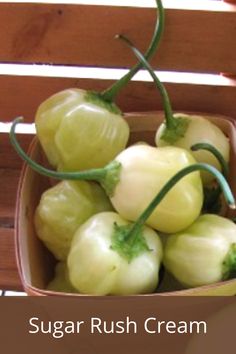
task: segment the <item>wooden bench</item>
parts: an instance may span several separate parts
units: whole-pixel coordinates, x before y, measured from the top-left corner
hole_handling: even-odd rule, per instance
[[[14,215],[17,186],[22,163],[10,146],[8,134],[3,132],[9,127],[4,123],[11,122],[15,116],[24,115],[26,123],[33,122],[37,106],[50,95],[65,88],[74,87],[88,88],[98,90],[105,89],[114,79],[114,72],[106,70],[108,78],[104,79],[104,73],[101,68],[128,68],[136,62],[133,54],[121,42],[113,40],[116,33],[123,33],[129,36],[141,50],[145,51],[151,37],[155,21],[156,13],[154,8],[115,6],[74,5],[25,3],[0,3],[0,62],[5,64],[0,66],[0,122],[5,124],[0,124],[0,177],[1,181],[0,204],[0,289],[22,290],[17,270],[14,252]],[[168,90],[175,110],[180,111],[197,111],[215,113],[236,117],[236,56],[235,40],[236,36],[236,5],[229,5],[222,1],[195,1],[191,6],[189,1],[174,1],[163,1],[166,9],[166,28],[160,48],[151,63],[156,69],[171,72],[162,74]],[[148,76],[144,81],[136,79],[127,86],[119,96],[117,102],[124,112],[137,111],[145,111],[162,109],[160,98]],[[74,72],[73,77],[67,77],[69,69],[60,65],[100,68],[96,72],[102,79],[93,77],[93,71],[87,68]],[[20,141],[26,149],[33,135],[20,134]],[[50,68],[41,66],[39,73],[35,64],[50,64]],[[55,77],[54,65],[58,65],[59,77]],[[220,73],[230,74],[227,78]],[[28,72],[25,64],[30,64]],[[155,5],[154,0],[147,3]],[[15,68],[13,64],[22,64]]]

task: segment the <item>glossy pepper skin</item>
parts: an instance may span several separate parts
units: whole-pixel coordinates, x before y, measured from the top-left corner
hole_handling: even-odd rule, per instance
[[[112,103],[106,103],[99,99],[98,95],[82,90],[76,89],[68,89],[55,94],[42,103],[39,107],[36,113],[35,121],[37,136],[48,159],[52,166],[58,170],[69,171],[74,171],[102,167],[114,159],[117,154],[125,148],[129,137],[129,127],[118,108]]]
[[[80,225],[93,215],[99,212],[112,210],[112,207],[107,196],[101,187],[96,183],[81,181],[62,181],[42,194],[40,202],[35,213],[35,228],[38,236],[58,260],[65,260],[68,254],[73,234]]]
[[[195,163],[195,160],[189,152],[183,149],[175,147],[169,147],[157,148],[146,145],[134,145],[119,154],[115,160],[121,163],[121,168],[119,180],[115,187],[113,196],[111,196],[111,201],[116,211],[124,218],[131,221],[135,221],[154,197],[162,188],[167,181],[180,170]],[[203,202],[203,197],[202,184],[199,171],[190,174],[176,184],[166,197],[156,208],[150,217],[147,221],[147,225],[159,231],[166,233],[170,233],[177,232],[186,228],[199,216]]]
[[[73,240],[68,258],[68,265],[70,280],[73,286],[81,293],[99,295],[119,295],[140,294],[152,292],[156,289],[158,282],[158,277],[159,269],[162,258],[162,244],[156,232],[145,226],[143,229],[143,236],[150,250],[146,250],[135,257],[130,261],[120,255],[117,251],[112,249],[112,237],[115,224],[121,226],[130,224],[115,212],[105,212],[93,216],[77,230]]]
[[[186,149],[191,150],[191,146],[198,143],[208,143],[214,146],[220,152],[227,163],[229,162],[230,152],[230,147],[229,140],[221,130],[216,125],[212,123],[207,119],[201,116],[195,115],[190,115],[179,113],[174,115],[175,120],[179,118],[186,120],[187,124],[187,128],[185,132],[183,137],[178,138],[177,140],[172,143],[168,142],[167,140],[163,139],[163,134],[166,128],[166,124],[164,123],[158,128],[155,139],[156,145],[160,147],[171,145],[182,148]],[[221,172],[221,167],[219,162],[210,152],[203,150],[199,150],[197,151],[192,151],[192,153],[195,158],[197,162],[207,163],[215,167]],[[206,172],[201,172],[202,177],[204,185],[206,185],[213,181],[214,177],[210,174]]]
[[[236,270],[236,225],[230,220],[216,215],[206,214],[201,216],[188,228],[183,232],[168,236],[165,246],[164,253],[164,264],[168,271],[173,274],[176,279],[185,287],[196,287],[211,284],[226,279],[230,276],[231,272]]]

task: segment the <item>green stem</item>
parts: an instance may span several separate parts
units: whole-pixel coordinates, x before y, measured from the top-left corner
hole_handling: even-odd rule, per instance
[[[156,0],[157,7],[159,15],[158,14],[154,33],[151,42],[145,56],[148,61],[154,54],[160,42],[164,28],[164,25],[165,17],[163,5],[161,0]],[[142,66],[141,63],[138,63],[125,75],[123,77],[110,87],[101,93],[101,96],[105,101],[112,102],[114,101],[118,93],[132,78],[139,70]]]
[[[73,172],[59,172],[46,168],[32,160],[24,151],[17,140],[15,132],[16,127],[19,123],[23,121],[23,117],[17,117],[14,121],[11,127],[10,134],[10,140],[12,145],[15,149],[18,154],[32,169],[40,174],[45,176],[50,177],[57,179],[80,180],[98,180],[104,177],[106,173],[106,168],[92,169],[87,171]]]
[[[134,244],[137,236],[140,232],[140,230],[143,226],[154,210],[166,195],[177,182],[188,174],[197,171],[206,171],[214,175],[218,182],[221,187],[228,205],[232,209],[236,209],[235,200],[228,184],[226,180],[222,174],[218,170],[212,166],[204,163],[197,163],[199,164],[194,164],[183,169],[174,175],[164,186],[137,220],[133,225],[126,237],[126,241],[130,246]]]
[[[166,125],[168,129],[172,129],[176,127],[176,121],[173,116],[173,112],[168,94],[164,86],[160,80],[156,75],[153,69],[147,61],[143,55],[133,44],[128,38],[122,35],[118,37],[125,42],[132,50],[143,66],[148,71],[160,93],[164,104],[164,108]]]
[[[229,173],[229,168],[227,163],[220,151],[218,150],[212,145],[208,143],[198,143],[191,146],[191,150],[193,151],[204,150],[208,151],[213,154],[220,164],[221,165],[222,173],[227,180]]]
[[[205,195],[204,199],[203,210],[209,213],[219,213],[221,209],[221,202],[219,198],[220,198],[221,194],[221,190],[220,186],[211,188],[211,187],[206,186],[205,188],[204,186],[204,195]],[[223,156],[213,145],[206,143],[196,143],[198,144],[194,144],[191,148],[192,151],[205,150],[213,154],[220,164],[221,166],[223,176],[227,179],[229,174],[229,169],[228,165]]]

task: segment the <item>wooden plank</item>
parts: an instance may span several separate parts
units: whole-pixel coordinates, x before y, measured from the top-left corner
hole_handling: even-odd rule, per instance
[[[1,190],[0,199],[0,228],[13,228],[14,226],[14,222],[15,206],[17,190],[18,183],[20,172],[20,170],[0,169]]]
[[[0,228],[0,285],[1,289],[12,290],[22,290],[22,285],[18,273],[17,269],[15,256],[14,237],[14,229],[8,229]]]
[[[20,170],[22,166],[22,161],[16,154],[10,143],[9,137],[7,133],[0,133],[0,175],[1,177],[3,173],[6,173],[4,171],[8,169],[16,169]],[[18,134],[18,140],[23,148],[27,151],[29,145],[32,139],[32,135],[24,134]],[[1,199],[1,194],[0,196],[0,201]]]
[[[0,3],[0,32],[1,38],[0,61],[9,62],[35,62],[97,66],[124,67],[136,62],[129,49],[119,42],[113,39],[116,33],[126,33],[143,51],[147,46],[151,37],[155,21],[155,9],[145,8],[80,5],[44,4]],[[204,6],[204,9],[188,7],[180,3],[178,6],[168,4],[166,11],[166,27],[160,50],[155,57],[154,66],[166,70],[224,72],[236,73],[236,53],[235,48],[236,28],[235,23],[236,5],[228,5],[222,2],[216,5]],[[212,3],[206,0],[206,4]]]
[[[41,102],[52,94],[66,88],[73,87],[77,87],[101,91],[109,86],[112,82],[107,80],[79,79],[68,79],[41,77],[0,76],[0,121],[8,122],[13,120],[15,116],[23,115],[26,122],[32,122],[37,108]],[[206,83],[208,79],[203,76],[197,84],[181,82],[171,82],[165,84],[170,96],[174,110],[197,111],[221,114],[236,117],[235,105],[236,89],[236,80],[226,80],[225,85]],[[156,110],[162,109],[161,98],[152,82],[137,82],[133,81],[122,91],[117,100],[117,103],[124,112]]]

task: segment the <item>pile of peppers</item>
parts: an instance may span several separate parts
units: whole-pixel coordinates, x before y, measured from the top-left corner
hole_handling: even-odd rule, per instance
[[[140,61],[128,73],[111,87],[101,93],[73,88],[57,93],[41,104],[36,113],[35,122],[38,139],[53,169],[45,168],[34,161],[21,149],[14,130],[22,118],[17,118],[12,124],[10,139],[18,154],[38,173],[61,181],[43,193],[35,214],[34,224],[37,235],[58,261],[54,278],[48,285],[48,289],[56,291],[101,295],[122,295],[152,293],[158,290],[160,268],[163,264],[166,270],[174,276],[183,287],[196,287],[210,284],[230,278],[236,270],[236,226],[233,221],[219,215],[223,195],[228,206],[235,210],[235,201],[227,181],[230,150],[229,140],[219,128],[203,117],[173,112],[167,91],[147,61],[155,52],[161,39],[164,26],[164,10],[161,0],[156,0],[158,15],[152,40],[145,56],[138,50],[126,36],[118,36],[131,50]],[[118,93],[143,66],[148,71],[163,100],[164,112],[163,124],[156,130],[155,146],[143,143],[127,147],[129,136],[129,127],[121,111],[113,102]]]

